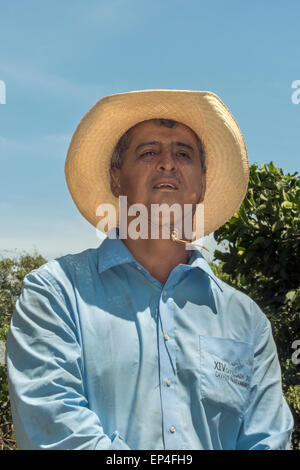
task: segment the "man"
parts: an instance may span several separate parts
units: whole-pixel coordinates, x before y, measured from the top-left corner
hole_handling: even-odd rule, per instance
[[[119,216],[115,228],[107,227],[108,237],[96,248],[50,261],[26,276],[22,293],[16,305],[7,340],[7,359],[10,395],[16,438],[21,449],[288,449],[293,423],[290,411],[282,395],[280,368],[269,320],[251,299],[216,278],[198,249],[192,243],[195,232],[197,208],[203,206],[203,234],[212,233],[237,211],[246,193],[248,180],[248,159],[243,137],[231,113],[217,96],[208,92],[150,90],[110,96],[98,102],[82,120],[71,141],[66,163],[66,180],[73,199],[83,216],[99,228],[99,214],[104,215],[103,204],[116,210]],[[165,213],[152,218],[153,208],[163,205],[177,208],[166,223]],[[136,203],[140,209],[138,221],[144,236],[137,237],[136,212],[131,209]],[[193,225],[177,232],[190,219],[179,208],[191,211]],[[126,197],[126,209],[118,210],[120,197]],[[163,230],[169,224],[169,237],[163,236]],[[158,237],[151,237],[153,228],[158,230]]]

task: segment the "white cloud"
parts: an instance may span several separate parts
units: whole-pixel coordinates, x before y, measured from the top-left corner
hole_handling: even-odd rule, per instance
[[[0,201],[0,211],[3,210],[10,210],[11,208],[11,204],[7,202],[4,201]]]
[[[37,213],[35,218],[33,214],[28,216],[24,214],[20,216],[18,221],[12,221],[4,226],[0,234],[0,258],[6,256],[10,257],[17,256],[21,252],[27,252],[33,254],[35,251],[41,254],[47,259],[52,259],[70,253],[77,253],[89,248],[97,247],[101,243],[101,239],[96,234],[96,229],[88,224],[78,216],[75,221],[67,215],[63,220],[60,218],[52,219]],[[105,236],[103,234],[102,241]]]
[[[0,135],[0,159],[37,158],[49,158],[54,157],[65,158],[68,146],[72,136],[56,134],[47,135],[28,138],[12,139],[7,139]]]
[[[28,89],[32,89],[35,93],[39,91],[49,94],[54,94],[55,97],[64,99],[69,98],[85,101],[94,101],[95,97],[100,97],[104,95],[106,91],[102,84],[83,84],[57,74],[44,72],[29,63],[24,63],[6,62],[2,61],[0,65],[0,74],[5,77],[7,88],[9,88],[9,81],[11,80],[19,84],[18,86]]]
[[[110,31],[112,35],[116,36],[123,35],[127,31],[132,31],[136,25],[149,15],[150,12],[145,11],[145,4],[139,0],[127,0],[125,3],[124,0],[102,0],[101,2],[97,2],[92,5],[91,4],[81,12],[81,22],[83,17],[88,23],[90,27],[96,25],[97,27],[101,26],[101,31],[103,34],[103,28],[106,32]]]

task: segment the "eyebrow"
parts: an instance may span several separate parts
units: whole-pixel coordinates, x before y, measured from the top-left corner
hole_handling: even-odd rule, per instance
[[[135,151],[136,151],[142,147],[149,145],[156,145],[160,143],[161,142],[155,141],[150,141],[152,142],[147,142],[139,144],[136,148]]]
[[[141,143],[136,147],[135,151],[139,150],[142,147],[149,145],[157,145],[161,143],[158,141],[152,141],[150,142]],[[178,146],[186,148],[192,151],[194,151],[194,148],[191,146],[185,143],[178,141],[173,142]]]
[[[182,142],[176,141],[175,144],[182,147],[186,148],[192,151],[194,151],[194,148],[191,146],[187,144]]]

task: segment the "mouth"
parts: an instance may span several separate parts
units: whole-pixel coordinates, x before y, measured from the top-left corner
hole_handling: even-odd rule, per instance
[[[153,189],[161,190],[165,190],[170,191],[177,190],[178,188],[177,183],[168,181],[161,181],[153,186]]]

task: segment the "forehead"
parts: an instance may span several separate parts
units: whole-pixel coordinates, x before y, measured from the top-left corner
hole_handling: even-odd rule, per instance
[[[177,123],[172,127],[167,127],[154,120],[150,120],[148,121],[144,121],[139,123],[129,130],[128,135],[131,143],[144,138],[151,136],[161,138],[165,137],[176,138],[177,141],[179,138],[187,140],[191,143],[197,144],[197,137],[194,131],[184,124],[182,123]]]

